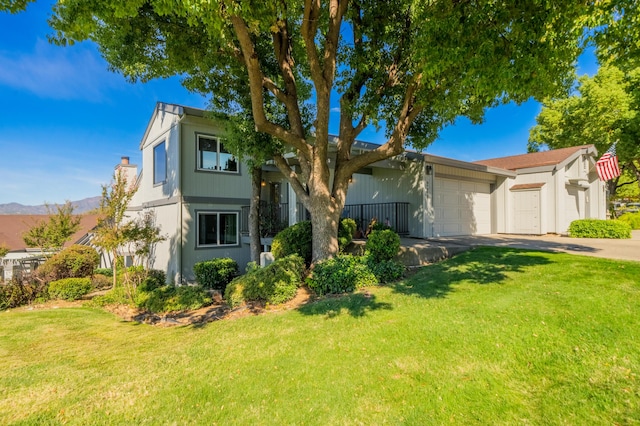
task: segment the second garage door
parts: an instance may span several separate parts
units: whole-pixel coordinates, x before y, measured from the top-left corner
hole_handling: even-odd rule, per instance
[[[491,233],[491,210],[490,183],[482,183],[435,177],[434,182],[434,205],[435,213],[434,236],[482,235]]]

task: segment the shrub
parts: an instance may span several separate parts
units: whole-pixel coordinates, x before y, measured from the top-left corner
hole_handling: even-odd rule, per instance
[[[365,257],[346,254],[340,254],[334,258],[325,260],[316,265],[311,276],[306,280],[309,287],[319,294],[340,293],[351,292],[358,288],[377,284],[378,282],[375,275],[369,268]]]
[[[138,291],[135,300],[138,307],[142,308],[155,313],[163,313],[198,309],[211,304],[212,300],[211,296],[200,286],[184,286],[164,285],[149,291]]]
[[[45,282],[49,282],[66,278],[78,278],[91,276],[99,262],[99,255],[96,250],[90,247],[81,245],[72,245],[51,257],[42,265],[36,270],[36,275]]]
[[[388,283],[396,281],[403,277],[405,269],[404,265],[400,262],[393,260],[376,261],[369,255],[365,256],[367,264],[370,270],[376,277],[379,283]]]
[[[132,305],[133,303],[127,291],[124,287],[120,286],[110,290],[103,295],[97,296],[91,300],[90,305],[97,306],[101,307],[109,305]]]
[[[49,295],[53,299],[62,299],[70,301],[77,300],[86,294],[90,292],[92,288],[91,279],[87,277],[83,278],[68,278],[52,281],[49,285],[48,291]]]
[[[625,213],[618,218],[619,221],[626,223],[630,225],[631,229],[635,230],[639,230],[640,228],[640,213]]]
[[[227,285],[232,279],[238,275],[239,271],[238,265],[236,261],[230,258],[215,258],[209,261],[199,262],[194,265],[194,271],[196,280],[202,287],[224,291]]]
[[[99,274],[104,276],[111,277],[113,276],[113,270],[110,268],[96,268],[93,273],[95,274],[93,275]]]
[[[609,238],[622,239],[631,238],[631,226],[627,223],[616,220],[581,219],[571,222],[569,229],[569,236],[577,238]]]
[[[166,274],[163,270],[151,269],[146,271],[146,276],[140,285],[140,289],[144,291],[152,291],[157,288],[167,285],[166,280]]]
[[[93,288],[100,290],[107,289],[111,287],[113,283],[111,278],[101,274],[95,274],[89,279],[91,279],[91,283]]]
[[[48,295],[46,285],[35,282],[31,282],[15,277],[4,284],[0,284],[0,311],[2,310],[9,309],[28,304],[38,299],[46,299]]]
[[[389,229],[370,232],[365,247],[366,251],[368,252],[375,262],[390,260],[395,257],[400,249],[400,239],[397,233]]]
[[[339,225],[338,234],[338,241],[339,249],[342,250],[348,245],[350,244],[357,229],[357,225],[354,219],[349,218],[345,218],[340,221]]]
[[[260,301],[272,304],[280,304],[292,299],[295,295],[302,282],[302,277],[304,270],[304,262],[301,256],[293,254],[276,260],[266,267],[254,269],[242,276],[235,278],[227,287],[225,293],[225,299],[230,306],[235,307],[246,301]]]
[[[310,264],[312,257],[312,227],[310,221],[303,221],[286,228],[280,232],[274,237],[272,242],[271,251],[275,259],[279,259],[294,254],[301,256],[304,260],[306,264]]]

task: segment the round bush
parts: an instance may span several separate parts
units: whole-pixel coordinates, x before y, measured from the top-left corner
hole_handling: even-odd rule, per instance
[[[53,299],[61,299],[71,301],[80,299],[81,297],[90,292],[92,288],[91,279],[87,277],[83,278],[67,278],[50,282],[48,290],[49,296]]]
[[[368,237],[365,248],[375,262],[390,260],[394,258],[398,253],[400,249],[400,239],[397,233],[389,229],[379,230],[371,232]]]
[[[69,278],[87,277],[92,275],[100,260],[98,252],[94,249],[88,246],[78,245],[72,245],[51,257],[42,265],[36,270],[36,275],[46,282]]]
[[[375,274],[369,269],[365,258],[361,256],[355,256],[348,254],[341,254],[333,258],[325,260],[316,264],[312,274],[307,280],[307,285],[318,294],[333,294],[351,292],[358,288],[379,284]]]
[[[372,273],[376,276],[377,280],[381,283],[388,283],[396,281],[403,277],[405,271],[405,267],[402,263],[395,260],[374,261],[371,256],[366,256],[367,260],[367,264]]]
[[[280,232],[274,237],[272,242],[271,251],[275,259],[279,259],[294,254],[301,256],[307,264],[310,264],[312,257],[312,226],[310,221],[303,221],[286,228]]]

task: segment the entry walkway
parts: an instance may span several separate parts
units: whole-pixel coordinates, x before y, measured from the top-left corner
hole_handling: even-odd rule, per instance
[[[640,231],[632,231],[632,239],[602,239],[572,238],[556,235],[531,236],[499,234],[476,236],[445,237],[424,239],[402,238],[400,259],[408,266],[417,266],[432,263],[452,256],[475,247],[484,246],[491,246],[521,248],[535,250],[552,251],[623,260],[640,261]]]

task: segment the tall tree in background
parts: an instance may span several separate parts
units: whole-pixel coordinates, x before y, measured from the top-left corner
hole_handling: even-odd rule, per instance
[[[540,113],[536,119],[537,124],[531,129],[528,147],[529,151],[538,151],[544,146],[554,149],[587,144],[594,144],[600,154],[604,153],[614,142],[618,141],[616,149],[621,169],[622,175],[608,182],[610,195],[614,198],[621,187],[638,184],[635,193],[640,189],[640,67],[625,72],[612,65],[603,65],[594,77],[585,76],[580,78],[574,95],[563,98],[546,100]]]
[[[533,96],[539,99],[567,90],[573,80],[573,65],[581,50],[586,25],[596,28],[594,34],[607,33],[612,22],[633,22],[639,9],[630,0],[541,2],[466,2],[407,0],[269,0],[258,2],[247,0],[94,0],[64,0],[54,6],[51,24],[56,32],[55,39],[62,44],[89,39],[95,41],[112,68],[135,81],[183,74],[185,87],[196,89],[203,75],[211,82],[211,97],[233,103],[234,89],[244,84],[251,96],[251,110],[256,129],[280,140],[296,157],[296,168],[279,152],[272,158],[312,216],[314,262],[338,253],[337,230],[351,175],[367,165],[401,154],[406,144],[420,150],[434,140],[441,128],[462,115],[481,122],[485,108],[512,101],[522,102]],[[385,127],[387,140],[379,148],[356,155],[350,152],[356,137],[369,125]],[[339,119],[335,150],[334,174],[330,174],[330,111],[339,105]],[[308,93],[313,93],[314,113],[312,128],[306,129],[303,118]],[[268,105],[279,105],[286,113],[285,124],[272,120],[267,113]],[[28,2],[24,0],[3,0],[2,8],[16,10]],[[637,40],[638,28],[631,26],[627,39]]]
[[[80,217],[73,214],[74,208],[70,201],[66,201],[64,205],[55,205],[55,210],[49,205],[45,203],[48,217],[46,220],[41,220],[36,223],[23,235],[23,239],[27,247],[33,247],[40,248],[43,254],[47,255],[61,250],[64,245],[79,228],[80,224]]]

